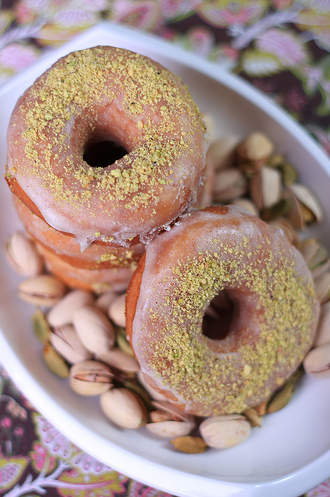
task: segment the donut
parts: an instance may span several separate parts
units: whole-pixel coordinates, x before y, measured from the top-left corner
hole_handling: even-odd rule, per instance
[[[126,291],[131,278],[134,272],[135,266],[125,267],[115,267],[92,270],[79,268],[70,264],[52,252],[48,250],[42,245],[36,242],[38,250],[44,259],[46,269],[52,274],[56,276],[70,288],[75,289],[81,289],[91,291],[97,294],[101,294],[111,290],[120,293]]]
[[[35,240],[45,247],[49,251],[56,255],[61,259],[71,265],[79,268],[91,270],[119,267],[135,267],[145,250],[145,246],[141,243],[139,243],[127,248],[123,247],[114,247],[103,244],[100,245],[93,243],[81,253],[80,246],[74,237],[66,235],[54,229],[37,216],[31,212],[21,200],[14,196],[14,204],[18,215],[26,230],[31,236]]]
[[[299,366],[312,343],[318,317],[319,308],[311,275],[300,253],[291,245],[282,232],[271,227],[257,217],[236,206],[219,206],[194,211],[180,217],[176,225],[150,242],[129,285],[126,298],[126,323],[128,336],[144,377],[151,387],[164,395],[180,409],[198,416],[212,416],[220,414],[240,413],[249,407],[257,406],[269,398]]]
[[[159,232],[169,227],[195,200],[197,191],[202,180],[208,143],[205,137],[205,125],[188,89],[177,76],[149,58],[124,49],[105,46],[99,46],[70,53],[60,59],[33,83],[19,99],[12,114],[8,129],[6,179],[11,190],[35,214],[56,230],[74,236],[84,250],[93,240],[124,247],[140,242],[148,241]],[[103,143],[109,143],[121,147],[124,155],[116,160],[109,159],[101,166],[90,165],[85,159],[91,148]]]

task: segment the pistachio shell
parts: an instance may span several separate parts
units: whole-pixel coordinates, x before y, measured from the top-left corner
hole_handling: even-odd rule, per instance
[[[65,360],[71,364],[86,360],[91,359],[92,356],[90,352],[85,348],[72,325],[68,324],[61,326],[54,329],[54,333],[51,334],[50,338],[50,342],[57,351]]]
[[[203,112],[201,115],[206,127],[206,132],[209,140],[212,141],[214,138],[216,124],[214,116],[210,113],[208,112]]]
[[[110,305],[108,311],[108,315],[111,320],[117,325],[121,327],[125,327],[126,325],[125,308],[125,298],[126,298],[125,294],[122,294],[117,297]]]
[[[33,241],[24,233],[20,231],[15,231],[7,241],[5,251],[7,259],[12,268],[19,274],[30,277],[39,275],[43,269],[43,260],[37,250]]]
[[[147,429],[154,434],[164,438],[171,438],[188,435],[192,430],[194,426],[190,423],[185,421],[180,421],[170,420],[168,421],[162,421],[155,423],[148,423],[146,426]]]
[[[317,222],[321,222],[323,218],[323,212],[318,200],[308,187],[302,184],[296,183],[290,186],[290,190],[303,205],[312,213],[313,219]]]
[[[315,347],[323,345],[330,343],[330,300],[321,306],[319,320],[316,334],[313,345]]]
[[[47,320],[43,312],[42,312],[38,307],[32,317],[34,332],[38,339],[44,344],[48,343],[50,339],[51,333],[51,329]]]
[[[234,415],[221,415],[205,419],[201,424],[199,429],[202,437],[209,446],[212,447],[222,449],[228,448],[236,445],[242,442],[250,435],[251,429],[251,425],[244,416],[232,414]]]
[[[124,388],[116,388],[102,394],[100,398],[100,404],[102,410],[108,419],[117,425],[123,428],[132,429],[138,428],[145,423],[146,415],[146,410],[138,396],[131,391]]]
[[[235,168],[231,168],[229,169],[221,170],[216,174],[213,195],[214,201],[219,202],[226,202],[231,201],[238,197],[245,194],[247,190],[247,181],[243,173],[239,170]]]
[[[287,187],[291,186],[291,185],[297,181],[298,175],[298,174],[295,168],[289,163],[284,161],[279,167],[282,174],[282,181],[284,186]]]
[[[199,437],[187,436],[180,436],[182,437],[177,437],[171,441],[175,448],[182,452],[190,454],[201,453],[205,452],[207,445],[203,439]]]
[[[262,417],[255,408],[247,408],[243,413],[250,423],[252,427],[261,427],[262,423]]]
[[[110,321],[100,309],[94,306],[86,305],[76,310],[73,314],[73,324],[82,342],[87,349],[92,352],[99,355],[109,350],[115,344],[115,331]]]
[[[254,215],[258,216],[259,214],[258,208],[257,207],[253,201],[247,198],[238,198],[231,201],[232,205],[237,205],[235,206],[241,207],[251,214]]]
[[[179,409],[170,402],[166,400],[160,400],[156,401],[152,401],[152,405],[158,409],[159,409],[171,415],[171,419],[189,422],[192,424],[194,423],[194,420],[192,416],[186,413]]]
[[[314,238],[307,238],[305,239],[300,241],[297,245],[298,250],[299,250],[303,257],[306,263],[309,264],[310,260],[312,260],[315,255],[317,252],[320,246],[320,241]]]
[[[73,290],[66,294],[49,312],[47,318],[51,326],[61,326],[73,322],[73,314],[76,310],[85,305],[89,304],[93,304],[94,298],[92,293],[84,290]]]
[[[51,275],[46,274],[44,275],[39,275],[23,281],[18,287],[18,295],[24,300],[33,304],[45,307],[50,307],[56,304],[64,295],[66,288],[64,284],[55,277]]]
[[[330,271],[326,271],[314,279],[314,284],[317,298],[321,303],[325,303],[329,298],[330,288]]]
[[[212,142],[207,153],[207,159],[212,165],[214,170],[217,171],[228,168],[234,165],[235,150],[239,142],[239,137],[234,135],[225,135]]]
[[[43,351],[43,356],[46,363],[48,367],[53,373],[62,378],[69,378],[69,368],[64,360],[50,344],[45,344]]]
[[[238,163],[241,170],[248,173],[255,172],[261,168],[272,154],[274,148],[273,144],[265,134],[259,132],[255,132],[250,134],[238,145],[237,149]]]
[[[117,369],[127,372],[138,372],[140,369],[139,363],[137,361],[134,356],[130,355],[118,348],[114,348],[111,350],[109,350],[98,355],[101,360],[107,364]]]
[[[294,382],[289,382],[285,384],[285,385],[281,390],[275,393],[275,394],[269,402],[267,406],[267,413],[272,413],[278,411],[287,405],[293,394],[294,390]]]
[[[298,235],[297,232],[290,221],[288,219],[279,217],[281,218],[274,219],[276,220],[269,221],[269,224],[275,228],[281,230],[283,233],[292,244],[296,243],[298,239]]]
[[[76,363],[72,366],[70,372],[70,385],[73,390],[80,395],[89,396],[99,395],[105,392],[111,388],[113,375],[109,367],[101,362],[92,360],[87,360]]]
[[[329,259],[324,262],[325,263],[320,264],[311,270],[311,274],[312,274],[314,280],[326,272],[328,272],[330,269],[330,259]]]
[[[330,344],[326,344],[317,347],[309,351],[303,362],[305,372],[309,375],[317,378],[330,377]]]
[[[153,423],[173,420],[173,418],[171,414],[162,410],[155,410],[150,412],[150,418]]]
[[[95,303],[96,307],[100,308],[107,315],[110,304],[118,297],[118,294],[113,291],[109,291],[102,294],[96,299]]]
[[[259,172],[252,177],[249,185],[250,195],[259,210],[266,209],[276,204],[280,201],[281,195],[281,176],[279,170],[264,166]]]

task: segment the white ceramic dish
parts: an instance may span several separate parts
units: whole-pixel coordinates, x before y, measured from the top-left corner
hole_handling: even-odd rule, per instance
[[[305,379],[288,406],[280,412],[267,416],[261,429],[254,429],[251,437],[241,445],[225,451],[211,450],[203,454],[190,456],[173,451],[167,441],[157,439],[144,431],[127,431],[118,429],[107,422],[100,411],[97,401],[80,398],[71,392],[66,381],[59,380],[46,369],[41,356],[41,347],[31,331],[30,317],[33,309],[16,298],[15,289],[20,280],[7,266],[1,253],[0,294],[0,358],[12,377],[35,406],[71,440],[97,458],[125,474],[162,490],[185,497],[213,497],[217,496],[254,497],[296,497],[330,476],[330,435],[329,424],[330,410],[329,381]],[[330,212],[330,164],[328,159],[311,138],[282,111],[265,97],[239,79],[221,71],[218,67],[151,36],[115,25],[100,25],[47,56],[0,89],[1,124],[0,137],[0,153],[2,168],[5,163],[5,137],[9,117],[17,98],[33,80],[61,56],[73,50],[101,44],[106,44],[123,47],[148,55],[180,75],[190,88],[201,110],[211,112],[216,118],[218,134],[234,132],[243,135],[252,130],[261,129],[273,139],[279,152],[284,152],[298,168],[303,182],[309,185],[318,195],[326,212]],[[0,202],[1,216],[0,235],[2,244],[19,224],[12,208],[9,190],[3,180],[0,185]],[[330,221],[329,217],[318,229],[330,247]]]

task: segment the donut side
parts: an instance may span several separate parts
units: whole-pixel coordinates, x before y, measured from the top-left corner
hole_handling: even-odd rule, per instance
[[[281,232],[273,229],[259,219],[236,207],[229,206],[196,211],[180,218],[178,225],[151,242],[146,250],[144,268],[138,282],[130,282],[138,298],[127,321],[131,343],[146,381],[182,409],[196,415],[207,416],[225,413],[241,412],[266,400],[298,367],[311,345],[316,327],[319,309],[311,275],[298,251],[290,244]],[[205,312],[214,298],[224,292],[233,304],[232,319],[224,338],[212,339],[203,333],[203,320]],[[127,299],[130,308],[130,295]]]

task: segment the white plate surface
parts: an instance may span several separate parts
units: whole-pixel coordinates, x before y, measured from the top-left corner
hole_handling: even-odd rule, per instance
[[[135,431],[120,430],[105,420],[95,399],[87,400],[72,393],[66,381],[60,380],[46,369],[41,356],[41,347],[31,329],[32,308],[17,299],[15,290],[20,280],[7,266],[1,252],[0,269],[0,358],[14,380],[34,405],[73,442],[100,460],[133,478],[170,493],[186,497],[244,496],[263,497],[294,497],[318,484],[330,476],[330,397],[329,392],[330,380],[315,380],[305,378],[289,405],[280,412],[266,416],[262,428],[252,429],[252,436],[241,445],[224,451],[210,450],[203,454],[186,455],[173,451],[168,442],[152,436],[143,429]],[[1,126],[0,135],[0,153],[2,168],[6,159],[6,130],[11,112],[18,97],[45,70],[61,56],[74,50],[102,44],[124,47],[149,56],[179,74],[188,85],[201,110],[211,112],[216,117],[217,135],[234,132],[242,136],[256,129],[263,130],[275,143],[278,152],[283,152],[297,166],[302,181],[316,191],[326,213],[330,211],[330,161],[309,136],[280,109],[270,101],[241,80],[222,71],[216,66],[148,35],[115,25],[100,25],[47,56],[0,89]],[[0,185],[0,201],[1,217],[0,234],[2,246],[10,233],[20,226],[12,207],[9,190],[3,180]],[[316,233],[330,246],[330,221],[328,217]]]

